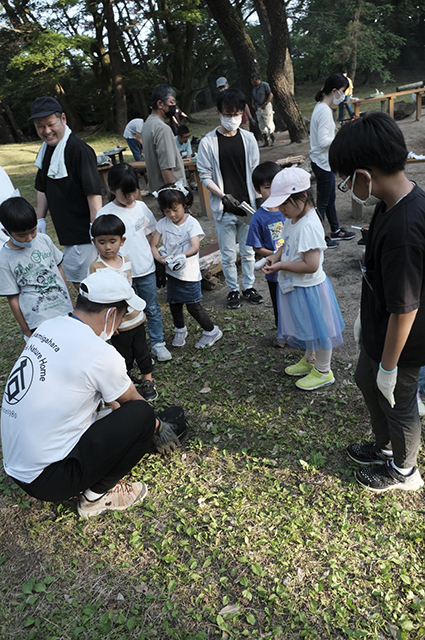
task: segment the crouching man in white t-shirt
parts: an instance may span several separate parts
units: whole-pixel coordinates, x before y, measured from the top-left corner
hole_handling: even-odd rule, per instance
[[[142,500],[148,491],[143,482],[125,483],[121,480],[155,444],[159,451],[174,449],[179,442],[171,427],[155,418],[153,409],[136,390],[127,375],[124,359],[112,346],[106,343],[121,322],[129,306],[141,311],[145,304],[121,275],[106,270],[94,273],[82,282],[75,310],[68,316],[60,316],[42,323],[31,337],[12,371],[6,384],[2,407],[1,432],[5,471],[30,495],[38,499],[57,502],[79,495],[78,513],[83,517],[97,515],[111,509],[124,509]],[[97,411],[101,398],[116,409],[97,421]]]

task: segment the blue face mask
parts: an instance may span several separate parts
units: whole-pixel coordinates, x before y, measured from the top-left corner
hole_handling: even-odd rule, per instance
[[[33,244],[33,240],[25,242],[20,242],[18,241],[14,238],[12,236],[6,229],[4,229],[8,235],[12,243],[16,246],[20,248],[31,248],[32,244]]]

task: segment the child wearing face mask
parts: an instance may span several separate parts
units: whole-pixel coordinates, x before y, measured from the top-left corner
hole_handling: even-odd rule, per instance
[[[249,226],[246,214],[238,205],[245,201],[255,210],[255,191],[252,181],[252,173],[259,161],[259,152],[257,143],[253,134],[240,128],[246,103],[244,94],[240,90],[231,88],[220,93],[217,100],[217,109],[220,119],[220,125],[201,139],[198,150],[197,166],[200,177],[204,185],[210,192],[210,202],[216,227],[219,247],[222,255],[222,264],[223,272],[228,289],[227,308],[236,309],[241,306],[241,299],[236,262],[237,256],[237,237],[241,259],[242,281],[242,296],[252,304],[260,304],[264,300],[254,287],[255,280],[254,271],[255,255],[253,249],[246,244]]]
[[[2,230],[9,238],[0,251],[0,295],[7,297],[11,310],[27,341],[39,324],[48,319],[71,312],[73,308],[62,267],[63,254],[53,243],[49,236],[37,232],[37,215],[31,204],[21,197],[13,197],[4,201],[0,206],[0,221]]]
[[[330,146],[335,136],[335,125],[331,105],[337,105],[343,102],[345,98],[345,91],[348,87],[348,79],[340,73],[335,73],[327,78],[322,89],[316,94],[315,99],[317,103],[312,114],[310,126],[310,152],[311,166],[317,181],[317,209],[323,223],[327,217],[330,225],[330,235],[325,237],[327,248],[334,248],[338,246],[338,241],[354,239],[355,234],[340,227],[335,206],[335,177],[330,168],[328,155]]]

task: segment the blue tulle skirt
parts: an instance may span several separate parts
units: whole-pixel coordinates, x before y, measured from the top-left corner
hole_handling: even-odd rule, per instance
[[[345,326],[332,286],[328,278],[324,282],[318,285],[309,287],[296,287],[290,292],[282,293],[278,285],[278,335],[279,341],[283,341],[287,344],[296,348],[317,351],[319,347],[323,350],[329,350],[338,345],[343,343],[342,332]]]

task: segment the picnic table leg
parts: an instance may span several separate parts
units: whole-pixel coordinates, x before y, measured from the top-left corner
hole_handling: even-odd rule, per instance
[[[201,208],[201,215],[212,219],[213,216],[210,205],[209,192],[207,188],[203,184],[200,178],[197,169],[195,172],[200,202]]]
[[[356,102],[351,102],[350,105],[353,106],[354,106],[354,113],[355,117],[359,117],[360,113],[360,104],[359,104]]]
[[[390,117],[394,119],[394,99],[392,96],[388,98],[388,110]]]
[[[416,121],[420,120],[421,119],[422,101],[422,94],[418,93],[416,95]]]
[[[382,100],[381,101],[381,112],[383,112],[383,114],[386,110],[386,99]]]

